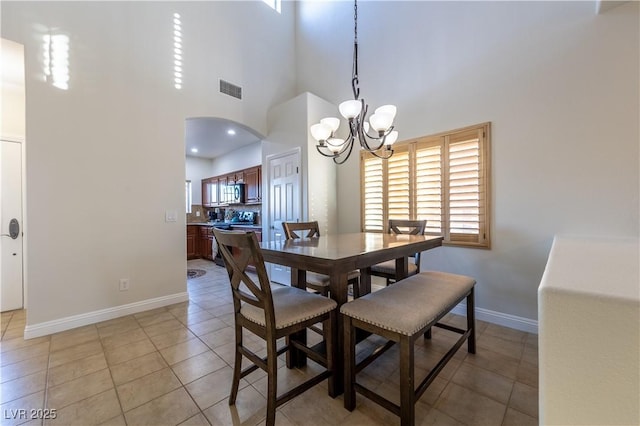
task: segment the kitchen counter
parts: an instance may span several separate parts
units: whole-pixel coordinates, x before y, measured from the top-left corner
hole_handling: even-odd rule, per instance
[[[253,224],[230,222],[188,222],[186,226],[213,226],[218,224],[223,225],[228,225],[234,228],[262,228],[262,224]]]

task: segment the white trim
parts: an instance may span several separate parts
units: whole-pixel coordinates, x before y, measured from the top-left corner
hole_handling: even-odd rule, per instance
[[[538,334],[538,321],[522,317],[481,308],[475,308],[475,315],[476,319],[498,325],[530,333]],[[466,316],[466,303],[459,303],[451,312],[459,315]]]
[[[150,299],[119,306],[81,314],[36,324],[26,326],[24,332],[24,338],[28,339],[47,335],[71,329],[112,319],[140,312],[170,305],[187,301],[189,300],[187,291],[171,295]]]

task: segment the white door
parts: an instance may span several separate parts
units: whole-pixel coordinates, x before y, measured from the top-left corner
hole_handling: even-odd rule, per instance
[[[271,157],[267,157],[268,169],[269,207],[269,241],[284,240],[282,222],[293,221],[300,221],[301,186],[300,179],[300,150]],[[270,277],[271,281],[283,284],[290,285],[290,268],[280,265],[270,264]]]
[[[20,143],[3,140],[0,152],[0,277],[0,312],[23,308],[23,257],[22,248],[23,244],[22,227],[22,157],[21,152],[22,148]]]

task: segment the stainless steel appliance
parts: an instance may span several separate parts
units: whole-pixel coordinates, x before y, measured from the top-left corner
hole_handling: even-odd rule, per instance
[[[224,191],[225,197],[225,202],[229,204],[245,204],[245,183],[238,183],[226,186]]]

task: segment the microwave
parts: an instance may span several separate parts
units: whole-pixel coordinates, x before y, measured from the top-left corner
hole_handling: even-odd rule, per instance
[[[235,183],[237,184],[228,185],[226,188],[226,202],[230,204],[245,204],[245,183]]]

